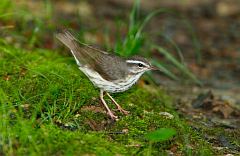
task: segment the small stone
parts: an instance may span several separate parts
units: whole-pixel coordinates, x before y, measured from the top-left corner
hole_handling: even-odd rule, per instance
[[[80,115],[81,114],[76,114],[75,116],[77,119]]]
[[[123,129],[122,132],[126,134],[127,134],[129,130],[127,129]]]
[[[161,115],[168,119],[173,119],[175,117],[173,115],[167,112],[160,112],[159,115]]]

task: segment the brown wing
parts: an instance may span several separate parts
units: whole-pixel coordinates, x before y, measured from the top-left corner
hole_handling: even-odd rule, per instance
[[[100,74],[104,79],[113,81],[119,79],[123,78],[127,75],[127,71],[125,70],[127,67],[124,59],[118,56],[112,55],[106,52],[92,47],[80,42],[67,30],[63,30],[62,32],[56,34],[56,37],[64,44],[70,49],[76,60],[79,66],[86,66],[93,69],[94,70]]]

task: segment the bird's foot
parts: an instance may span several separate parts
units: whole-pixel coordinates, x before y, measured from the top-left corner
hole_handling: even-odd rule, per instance
[[[128,115],[130,112],[123,109],[124,108],[118,107],[117,109],[122,113],[126,115]]]
[[[114,115],[112,112],[108,112],[108,114],[112,119],[117,121],[118,120],[118,116]]]

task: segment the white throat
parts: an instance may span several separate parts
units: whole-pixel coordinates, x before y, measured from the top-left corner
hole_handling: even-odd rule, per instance
[[[128,78],[127,77],[128,81],[120,83],[119,84],[121,87],[122,88],[121,91],[123,91],[127,90],[133,85],[137,82],[144,72],[141,72],[136,75],[133,75]]]

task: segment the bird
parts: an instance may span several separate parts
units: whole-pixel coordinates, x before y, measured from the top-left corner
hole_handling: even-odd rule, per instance
[[[96,48],[87,44],[81,42],[76,38],[74,34],[67,29],[61,29],[56,34],[56,38],[64,44],[65,46],[69,48],[79,68],[88,78],[92,82],[95,87],[100,89],[100,99],[106,110],[109,116],[114,120],[118,120],[118,116],[115,115],[110,109],[104,99],[105,93],[115,105],[120,112],[126,115],[130,113],[123,109],[114,99],[109,93],[114,93],[123,92],[127,90],[134,85],[145,72],[151,70],[158,70],[158,68],[152,65],[148,60],[143,57],[139,56],[134,56],[127,58],[122,57]]]

